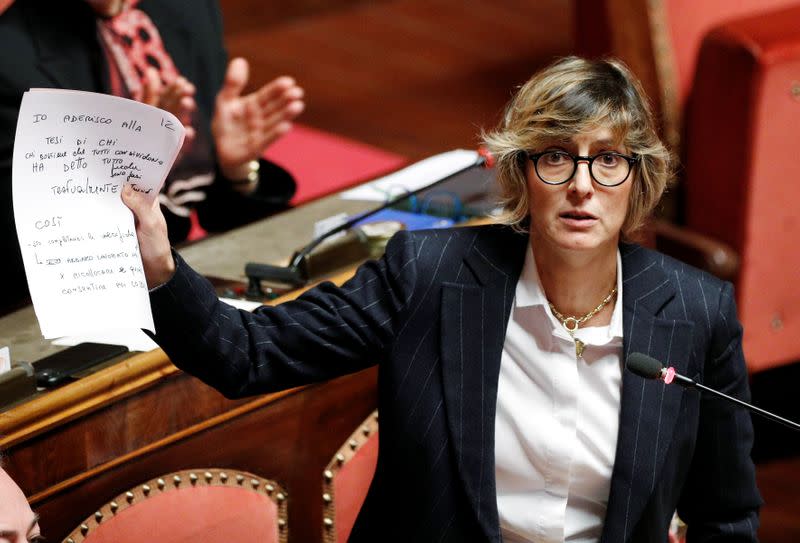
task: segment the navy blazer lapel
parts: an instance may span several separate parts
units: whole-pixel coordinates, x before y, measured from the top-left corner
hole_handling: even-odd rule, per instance
[[[492,541],[500,541],[495,482],[494,442],[496,402],[501,354],[515,289],[524,259],[528,236],[514,233],[509,229],[490,228],[482,230],[465,259],[477,282],[444,284],[442,295],[442,340],[441,347],[443,392],[452,451],[466,495],[485,534]]]
[[[623,373],[620,420],[617,449],[605,522],[601,542],[626,542],[637,523],[658,480],[671,439],[683,392],[682,388],[677,386],[668,387],[659,381],[642,379],[625,368]],[[689,362],[692,326],[689,322],[658,318],[661,309],[676,295],[670,278],[662,271],[655,255],[636,246],[622,245],[623,267],[623,361],[630,353],[641,352],[672,366],[680,373],[685,372]]]

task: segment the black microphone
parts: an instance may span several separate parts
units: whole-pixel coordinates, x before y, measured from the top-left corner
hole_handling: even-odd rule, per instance
[[[755,413],[795,430],[800,430],[800,424],[789,420],[713,389],[675,372],[674,368],[670,367],[665,368],[662,363],[655,359],[642,353],[636,352],[628,356],[626,362],[626,367],[635,374],[646,379],[657,379],[662,381],[666,384],[676,383],[686,388],[694,388],[724,399],[746,408]]]
[[[483,148],[478,151],[478,155],[475,161],[469,165],[416,190],[406,192],[394,199],[388,201],[378,207],[353,217],[342,224],[324,233],[313,240],[294,254],[288,266],[280,266],[256,263],[247,263],[245,267],[245,273],[248,278],[248,286],[246,296],[254,298],[262,298],[267,297],[261,288],[260,280],[267,280],[287,284],[293,287],[299,287],[308,283],[311,279],[308,271],[307,258],[311,251],[328,238],[340,232],[346,231],[362,220],[406,200],[410,199],[418,194],[453,178],[477,166],[483,166],[490,169],[494,164],[494,158]]]

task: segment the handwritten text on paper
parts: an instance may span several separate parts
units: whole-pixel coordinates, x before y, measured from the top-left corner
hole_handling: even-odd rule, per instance
[[[48,338],[99,330],[139,327],[154,329],[132,215],[120,200],[124,183],[155,199],[183,141],[183,126],[171,114],[137,102],[100,94],[40,89],[25,93],[18,120],[13,163],[13,193],[15,220],[32,299],[43,335]]]

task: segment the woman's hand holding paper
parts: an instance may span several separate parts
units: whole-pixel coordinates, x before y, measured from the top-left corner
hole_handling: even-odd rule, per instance
[[[151,289],[164,283],[170,279],[175,270],[175,263],[171,253],[171,249],[168,237],[166,221],[160,207],[158,198],[152,198],[143,193],[135,191],[130,184],[126,184],[122,191],[122,201],[134,213],[135,225],[147,286]]]

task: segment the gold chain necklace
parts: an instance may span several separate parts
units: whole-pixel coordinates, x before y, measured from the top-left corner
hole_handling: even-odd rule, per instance
[[[601,301],[599,305],[587,313],[580,317],[570,316],[565,316],[558,311],[552,303],[548,301],[549,306],[553,314],[561,323],[565,329],[575,341],[576,358],[582,358],[585,345],[581,340],[575,337],[575,332],[578,330],[579,326],[590,319],[605,307],[613,298],[617,292],[616,284],[609,294]]]

